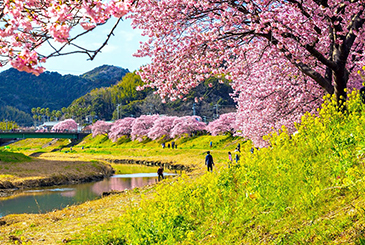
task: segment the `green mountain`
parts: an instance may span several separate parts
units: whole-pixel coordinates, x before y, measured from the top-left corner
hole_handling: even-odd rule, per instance
[[[0,121],[4,119],[18,122],[22,121],[21,125],[31,124],[32,120],[29,121],[31,109],[35,107],[48,108],[51,110],[59,110],[63,107],[69,106],[74,100],[96,88],[107,87],[115,84],[122,79],[130,70],[114,66],[104,65],[79,76],[73,75],[62,75],[56,72],[50,72],[46,71],[38,76],[24,72],[18,71],[12,68],[0,73],[0,90],[3,91],[0,96]],[[14,109],[21,111],[29,116],[24,115],[22,119],[19,118],[20,112],[15,116]]]

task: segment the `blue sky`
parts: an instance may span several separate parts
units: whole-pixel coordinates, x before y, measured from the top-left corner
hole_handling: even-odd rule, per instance
[[[114,32],[115,36],[112,36],[107,45],[96,57],[93,61],[87,60],[89,58],[84,54],[75,54],[64,56],[56,57],[48,59],[44,66],[49,71],[55,71],[61,74],[68,74],[79,75],[105,64],[128,68],[131,72],[137,69],[142,65],[146,64],[150,62],[150,58],[136,58],[131,55],[135,53],[139,46],[139,41],[145,41],[147,38],[141,36],[141,30],[134,30],[130,25],[130,20],[123,20]],[[111,19],[107,24],[100,26],[77,41],[78,45],[92,49],[97,49],[105,40],[116,20]],[[42,47],[39,51],[42,53],[48,53],[52,50],[48,47]],[[2,71],[10,68],[10,66],[8,65],[0,69]]]

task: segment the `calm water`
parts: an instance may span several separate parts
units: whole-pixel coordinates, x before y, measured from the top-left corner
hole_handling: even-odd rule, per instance
[[[10,214],[29,213],[43,213],[51,211],[55,209],[62,209],[69,205],[80,204],[87,201],[99,198],[103,192],[114,190],[122,191],[120,190],[131,189],[136,187],[140,187],[157,182],[157,173],[138,173],[134,174],[115,175],[108,179],[97,182],[74,185],[61,186],[50,188],[34,189],[23,192],[16,196],[5,198],[0,198],[0,217]],[[166,176],[175,174],[164,173],[165,177]]]

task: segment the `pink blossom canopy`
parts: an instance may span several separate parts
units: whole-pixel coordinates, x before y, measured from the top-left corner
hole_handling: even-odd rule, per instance
[[[174,138],[185,135],[191,136],[194,133],[200,132],[205,130],[206,126],[205,124],[200,117],[196,116],[184,116],[186,117],[181,117],[174,120],[174,126],[171,131],[170,134],[170,138]]]
[[[149,130],[153,127],[154,123],[159,117],[159,115],[141,115],[140,117],[135,120],[132,126],[131,136],[132,140],[137,140],[141,141],[146,137],[148,136]]]
[[[0,64],[3,65],[9,62],[15,68],[22,71],[31,72],[37,75],[45,70],[40,63],[45,62],[47,58],[60,55],[67,54],[67,52],[62,52],[66,45],[64,44],[71,44],[78,35],[83,35],[83,31],[71,37],[71,31],[75,26],[80,25],[84,30],[84,34],[98,25],[104,23],[113,16],[119,18],[125,15],[130,9],[131,1],[127,0],[122,1],[118,0],[105,1],[99,0],[87,0],[79,1],[67,0],[63,1],[53,0],[5,0],[0,3],[1,24],[0,33],[0,52],[3,59]],[[50,47],[54,52],[46,55],[38,53],[37,49],[48,44],[52,39],[54,42]],[[82,48],[73,52],[82,52],[88,54],[90,59],[95,52],[90,52]],[[77,48],[77,46],[72,47]]]
[[[51,130],[54,131],[66,131],[64,130],[71,131],[77,131],[78,127],[77,123],[72,119],[67,119],[65,120],[60,122],[54,125]]]
[[[161,116],[154,122],[153,127],[149,130],[148,135],[149,138],[153,140],[154,140],[158,139],[162,137],[166,137],[166,139],[169,139],[170,137],[170,133],[172,129],[174,126],[174,121],[179,117],[171,116]]]
[[[130,16],[135,27],[141,28],[149,40],[143,43],[136,56],[140,57],[149,56],[153,62],[143,67],[140,74],[150,87],[156,87],[162,98],[169,97],[173,100],[184,97],[189,90],[211,76],[223,77],[230,80],[234,91],[234,95],[238,104],[237,124],[240,135],[253,139],[256,144],[260,144],[261,136],[286,125],[294,131],[293,122],[298,121],[305,111],[313,111],[321,102],[324,93],[335,94],[339,102],[346,97],[345,88],[362,86],[357,72],[365,65],[365,58],[364,1],[335,1],[293,0],[289,1],[253,0],[236,1],[174,0],[169,1],[149,0],[141,0]]]
[[[125,136],[129,137],[132,131],[132,126],[135,119],[136,118],[127,117],[126,118],[120,119],[115,121],[113,125],[111,126],[110,131],[108,135],[110,139],[114,142],[116,142],[120,137]]]
[[[236,118],[236,113],[226,113],[228,114],[223,114],[219,116],[219,118],[211,122],[207,125],[206,129],[211,135],[215,136],[221,134],[225,134],[223,133],[229,132],[233,134],[235,132],[236,124],[235,126]]]
[[[93,124],[91,128],[92,130],[92,136],[94,137],[98,135],[108,135],[113,124],[114,123],[109,122],[101,121],[103,120],[99,120]]]

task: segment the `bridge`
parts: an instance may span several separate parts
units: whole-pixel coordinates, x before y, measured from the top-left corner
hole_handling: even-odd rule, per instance
[[[5,132],[0,132],[0,139],[16,139],[37,138],[51,138],[66,139],[70,139],[79,140],[87,136],[91,132],[44,132],[24,131],[25,132],[17,131],[7,131]]]

